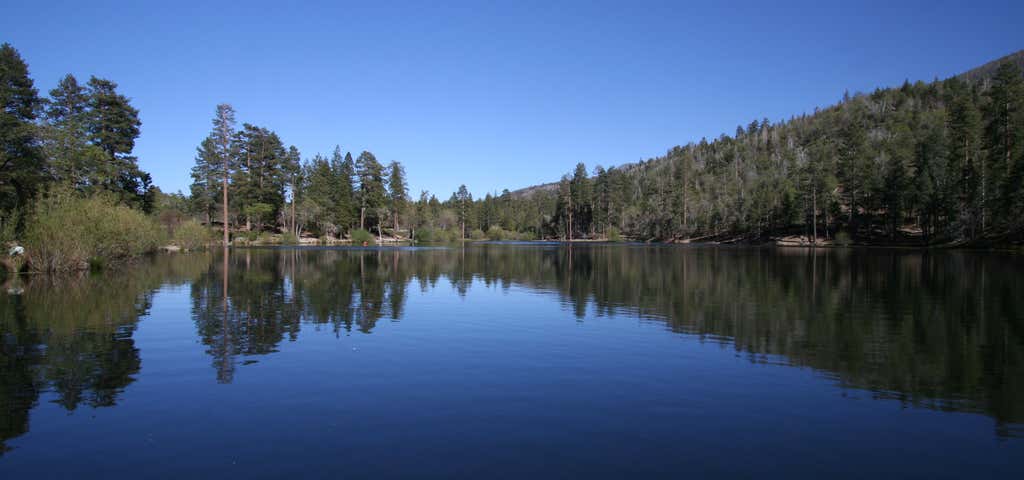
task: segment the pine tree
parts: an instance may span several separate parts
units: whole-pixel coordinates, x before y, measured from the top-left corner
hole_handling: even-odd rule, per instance
[[[960,222],[964,227],[964,235],[970,237],[975,236],[974,219],[980,217],[980,227],[983,231],[986,226],[987,209],[988,177],[984,163],[978,161],[980,129],[980,117],[978,109],[968,86],[957,79],[952,79],[946,84],[951,96],[948,100],[948,122],[950,146],[950,164],[958,165],[958,177],[956,181],[958,197]]]
[[[28,75],[28,68],[18,52],[10,45],[6,43],[0,45],[0,210],[6,213],[16,208],[25,206],[33,196],[39,184],[43,181],[42,173],[42,153],[37,139],[35,121],[41,103],[32,80]]]
[[[212,222],[217,203],[217,199],[219,191],[218,176],[223,167],[217,154],[217,147],[213,138],[208,135],[196,150],[195,163],[191,170],[191,175],[193,182],[190,187],[192,207],[194,212],[201,212],[205,217],[207,224]]]
[[[578,163],[574,171],[570,186],[571,190],[574,225],[579,233],[592,232],[591,218],[592,214],[592,185],[586,167],[583,163]]]
[[[287,152],[277,134],[265,128],[245,123],[232,139],[235,168],[234,175],[235,202],[239,211],[245,215],[247,229],[251,228],[251,224],[255,221],[258,230],[266,221],[277,218],[284,203],[284,196],[287,185],[287,172],[285,168]]]
[[[288,147],[288,152],[283,167],[284,176],[287,180],[290,200],[289,204],[290,208],[289,217],[290,219],[288,227],[289,231],[297,237],[301,235],[301,231],[297,223],[297,212],[296,205],[302,181],[301,155],[297,148],[293,145]]]
[[[388,166],[388,178],[389,202],[394,223],[395,235],[397,235],[400,227],[399,220],[406,210],[409,202],[408,193],[408,188],[406,184],[404,167],[398,161],[392,161]]]
[[[353,179],[355,172],[354,162],[350,153],[346,152],[342,158],[340,147],[336,147],[331,160],[331,167],[335,184],[333,189],[334,195],[334,206],[333,217],[335,223],[341,231],[348,231],[354,222],[356,206],[355,195],[355,189],[353,185]]]
[[[106,179],[112,177],[111,166],[104,151],[89,141],[90,111],[90,98],[85,88],[79,84],[76,78],[69,74],[64,77],[50,93],[50,97],[45,110],[44,143],[49,174],[54,180],[64,183],[82,191],[86,191],[102,185]]]
[[[1021,181],[1024,176],[1022,155],[1024,155],[1024,80],[1018,67],[1011,63],[1003,63],[998,69],[987,92],[988,104],[985,114],[985,146],[988,152],[987,171],[991,178],[993,186],[998,188],[996,202],[993,212],[1008,227],[1019,222],[1016,218],[1019,209]]]
[[[355,170],[359,183],[358,192],[360,212],[360,228],[365,230],[367,218],[372,219],[378,223],[378,230],[381,219],[381,212],[386,206],[386,189],[384,183],[383,168],[372,153],[364,150],[355,161]]]
[[[88,97],[87,128],[91,143],[104,152],[109,166],[103,169],[104,177],[100,181],[106,188],[119,194],[124,201],[137,205],[144,202],[144,197],[148,194],[147,177],[138,167],[136,157],[131,155],[136,139],[140,133],[141,123],[138,110],[131,106],[129,99],[117,92],[117,84],[112,81],[95,77],[91,77],[86,87]]]
[[[218,104],[213,122],[213,129],[210,136],[215,147],[214,152],[221,165],[222,185],[222,211],[223,233],[223,243],[225,247],[229,244],[229,230],[230,226],[229,217],[229,178],[231,173],[232,141],[234,134],[235,112],[232,106],[228,104]]]
[[[456,208],[457,218],[461,228],[461,238],[465,239],[466,226],[470,218],[473,199],[466,186],[462,184],[453,196],[454,203]]]

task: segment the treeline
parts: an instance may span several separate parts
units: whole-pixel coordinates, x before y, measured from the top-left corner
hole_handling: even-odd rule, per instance
[[[393,162],[385,168],[367,151],[354,160],[338,148],[329,158],[318,155],[301,163],[294,149],[285,150],[271,131],[246,125],[232,137],[230,160],[234,223],[278,224],[297,234],[304,228],[317,235],[342,237],[358,227],[426,240],[468,238],[617,238],[622,235],[641,240],[755,240],[791,236],[808,243],[824,240],[923,244],[980,241],[1012,241],[1020,238],[1024,227],[1024,198],[1020,195],[1024,173],[1024,82],[1019,65],[1024,56],[1021,52],[999,62],[943,81],[909,83],[867,94],[845,95],[839,104],[775,124],[764,118],[736,128],[735,134],[672,148],[664,156],[622,166],[589,170],[582,162],[556,184],[474,198],[464,186],[443,201],[426,191],[410,201],[401,164]],[[262,152],[275,152],[277,179],[267,182]],[[192,197],[209,199],[204,205],[213,209],[216,189],[204,190],[198,178]],[[212,135],[201,147],[196,170],[208,163]]]
[[[904,243],[995,242],[1018,241],[1024,233],[1024,78],[1021,73],[1024,51],[948,80],[916,83],[845,97],[836,105],[775,124],[765,118],[737,128],[735,134],[672,148],[664,156],[618,167],[589,169],[582,163],[555,184],[474,198],[464,184],[445,200],[425,191],[411,199],[403,165],[395,160],[384,165],[368,150],[354,156],[338,147],[330,154],[304,158],[269,128],[245,123],[238,127],[231,105],[218,105],[210,134],[198,145],[189,195],[161,193],[131,154],[141,126],[139,113],[111,80],[94,77],[83,84],[69,74],[45,98],[40,97],[17,50],[5,43],[0,51],[0,223],[0,240],[35,237],[38,243],[52,242],[53,229],[33,235],[32,226],[48,220],[38,216],[36,205],[72,205],[50,197],[103,198],[107,204],[125,206],[164,226],[168,236],[195,232],[181,243],[200,244],[210,240],[197,222],[255,239],[261,232],[284,235],[294,242],[303,236],[364,241],[383,236],[429,241],[469,238],[514,239],[617,239],[620,235],[639,240],[754,240],[790,236],[809,243],[820,240]],[[153,236],[144,231],[145,245],[107,245],[98,239],[69,264],[82,265],[87,258],[120,248],[118,255],[128,256],[152,245]]]
[[[423,241],[450,241],[474,236],[482,239],[487,228],[492,238],[512,238],[529,228],[511,228],[505,233],[501,225],[526,224],[529,217],[541,218],[540,208],[531,214],[517,212],[518,217],[501,218],[501,211],[510,212],[489,195],[482,201],[475,201],[464,184],[445,201],[423,190],[416,202],[410,199],[404,166],[395,160],[384,165],[370,151],[363,151],[356,157],[337,146],[329,157],[319,154],[303,160],[296,146],[286,147],[277,134],[269,129],[245,123],[236,129],[235,111],[231,105],[222,104],[217,107],[211,132],[199,145],[192,170],[191,194],[184,207],[192,214],[200,216],[209,224],[226,223],[229,231],[254,235],[265,231],[285,231],[294,240],[305,234],[328,240],[366,238],[369,233]],[[537,233],[544,222],[535,222]],[[227,190],[227,210],[223,197]]]
[[[208,223],[227,221],[229,229],[255,232],[281,227],[297,237],[305,230],[317,235],[339,238],[354,229],[374,229],[381,235],[385,225],[398,232],[409,200],[404,167],[396,161],[383,166],[371,152],[364,151],[356,158],[337,147],[329,158],[319,154],[303,162],[297,147],[286,147],[276,133],[266,128],[245,123],[236,130],[234,108],[222,103],[217,108],[212,131],[198,146],[192,173],[193,181],[189,206],[192,212],[203,216]],[[227,211],[222,196],[227,189]]]
[[[597,168],[590,174],[582,163],[554,187],[536,187],[518,195],[505,193],[496,200],[505,229],[538,229],[539,235],[563,238],[600,237],[619,230],[637,239],[673,240],[706,237],[764,238],[776,234],[803,234],[807,239],[840,238],[924,243],[1019,238],[1024,227],[1024,197],[1020,194],[1024,175],[1024,82],[1019,65],[1024,53],[1018,53],[999,65],[989,77],[967,75],[930,83],[918,82],[843,98],[837,105],[773,125],[766,119],[737,127],[735,135],[672,148],[664,156],[616,168]],[[515,212],[536,210],[540,204],[543,215],[519,223]],[[487,223],[490,218],[487,198],[478,206],[480,222]]]

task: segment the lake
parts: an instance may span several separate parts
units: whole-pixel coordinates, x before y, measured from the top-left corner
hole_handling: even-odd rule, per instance
[[[484,244],[436,248],[258,248],[158,256],[118,270],[76,277],[33,276],[6,282],[0,302],[0,478],[97,477],[339,477],[612,478],[661,477],[992,478],[1024,475],[1024,256],[1004,253],[870,249],[795,249],[626,245]]]

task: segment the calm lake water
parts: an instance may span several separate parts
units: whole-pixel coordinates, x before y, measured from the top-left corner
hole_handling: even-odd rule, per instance
[[[478,478],[784,476],[811,477],[1022,478],[1024,464],[1024,257],[999,253],[640,246],[476,245],[455,248],[261,249],[159,256],[128,268],[80,278],[34,277],[7,283],[0,298],[0,478],[95,477],[474,477]]]

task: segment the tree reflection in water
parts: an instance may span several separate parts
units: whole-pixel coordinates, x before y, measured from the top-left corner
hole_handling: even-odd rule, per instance
[[[79,405],[111,406],[140,369],[140,353],[131,338],[140,317],[147,315],[154,291],[162,284],[188,284],[195,330],[211,359],[219,382],[232,383],[239,358],[275,353],[283,341],[298,341],[303,326],[328,327],[336,334],[371,334],[380,319],[417,321],[416,313],[404,308],[410,287],[431,293],[445,280],[459,296],[471,295],[474,288],[509,289],[514,286],[555,295],[571,318],[585,322],[588,311],[598,316],[641,318],[703,341],[724,343],[747,355],[751,362],[779,362],[823,371],[843,387],[868,390],[875,396],[933,409],[980,412],[995,418],[999,435],[1011,435],[1024,418],[1024,301],[1018,279],[1024,266],[1017,256],[987,253],[866,250],[648,247],[644,246],[523,246],[487,244],[448,249],[246,249],[195,255],[165,256],[123,272],[58,281],[37,278],[25,283],[22,295],[7,295],[0,304],[0,328],[2,332],[0,440],[20,435],[28,429],[28,413],[43,391],[53,391],[57,402],[71,411]]]

